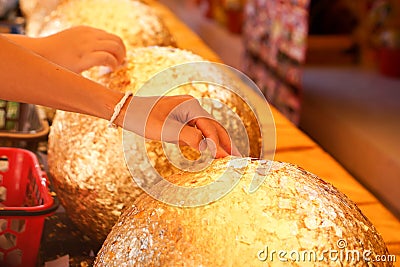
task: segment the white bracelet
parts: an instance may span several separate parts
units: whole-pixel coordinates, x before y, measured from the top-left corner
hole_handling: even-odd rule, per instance
[[[117,126],[114,122],[116,118],[119,114],[122,108],[129,97],[129,96],[133,95],[133,93],[129,91],[130,92],[126,92],[125,94],[118,104],[115,106],[113,115],[112,116],[109,122],[109,125],[107,125],[111,128],[117,128]]]

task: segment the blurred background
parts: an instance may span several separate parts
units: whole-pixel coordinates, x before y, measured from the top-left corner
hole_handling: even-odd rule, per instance
[[[394,215],[400,218],[400,16],[400,0],[231,0],[143,0],[142,2],[159,2],[167,7],[214,51],[224,63],[244,72],[257,84],[267,101],[289,120],[292,126],[302,131],[344,167],[346,171],[374,195]],[[55,110],[41,108],[31,105],[0,100],[0,146],[24,147],[46,158],[47,140]],[[74,261],[82,267],[81,260],[92,262],[98,247],[76,229],[62,211],[46,221],[41,252],[54,250],[52,255],[41,255],[42,259],[54,258],[67,248]],[[17,0],[0,0],[0,33],[25,34],[26,19],[21,11]],[[385,227],[390,230],[397,225],[382,215],[381,229]],[[389,244],[393,251],[400,251],[398,240]],[[340,185],[344,188],[354,186],[353,180]],[[59,0],[46,0],[48,4],[56,6]],[[357,205],[368,206],[368,200]],[[392,233],[385,232],[385,239]]]
[[[396,214],[400,216],[400,11],[400,0],[310,0],[286,1],[246,0],[218,0],[214,1],[198,0],[185,1],[173,0],[160,0],[170,8],[216,52],[226,64],[233,66],[242,71],[255,81],[269,102],[274,106],[336,159],[358,180],[371,191]]]

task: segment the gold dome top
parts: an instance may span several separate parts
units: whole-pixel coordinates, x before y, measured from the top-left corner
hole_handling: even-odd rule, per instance
[[[124,159],[122,136],[122,130],[107,128],[108,121],[85,115],[61,111],[57,111],[49,137],[49,146],[48,157],[50,172],[54,178],[56,191],[63,205],[74,223],[89,236],[99,240],[104,240],[109,231],[120,215],[124,206],[131,203],[143,191],[134,183]],[[134,92],[153,75],[164,69],[177,64],[202,60],[202,58],[188,51],[174,48],[158,47],[135,48],[128,52],[127,63],[119,69],[107,74],[101,74],[95,71],[88,73],[90,78],[105,85],[114,90],[126,91],[130,90]],[[146,144],[146,151],[135,150],[134,157],[128,159],[127,163],[137,171],[137,175],[145,177],[150,174],[143,166],[143,157],[149,157],[155,169],[165,177],[180,171],[166,159],[161,142],[152,141]],[[258,121],[247,122],[248,118],[256,119],[249,114],[243,120],[249,129],[253,129],[250,134],[252,146],[258,149],[257,154],[261,149],[261,136],[252,125]],[[235,100],[234,95],[230,98],[223,94],[222,101],[245,112],[245,103],[241,100]],[[199,89],[191,86],[190,93],[196,95],[213,93],[203,86]],[[186,157],[193,158],[199,154],[185,146],[183,150]],[[132,137],[131,143],[139,141],[138,137]],[[222,122],[229,122],[230,118],[225,116]],[[215,99],[222,95],[215,93]]]
[[[361,212],[353,202],[331,185],[312,174],[296,166],[286,163],[225,158],[215,161],[207,170],[196,173],[179,173],[167,178],[173,183],[187,187],[196,187],[216,181],[223,172],[228,172],[233,182],[234,173],[241,173],[241,180],[226,196],[208,205],[191,208],[174,207],[163,203],[143,193],[131,207],[126,209],[108,236],[97,256],[94,266],[264,266],[366,266],[362,256],[365,251],[370,260],[376,255],[387,255],[388,251],[382,238],[371,223]],[[255,175],[265,176],[269,168],[271,168],[260,188],[252,194],[248,194],[248,187]],[[175,190],[158,188],[162,195],[179,198]],[[192,198],[205,199],[216,192],[211,190],[198,195],[192,194]],[[357,262],[357,254],[362,258]]]
[[[128,49],[131,47],[151,46],[153,45],[166,46],[174,44],[172,36],[164,24],[161,19],[151,7],[138,1],[128,0],[115,0],[111,1],[105,0],[64,0],[43,20],[43,24],[39,34],[41,36],[46,36],[74,26],[84,25],[98,28],[115,34],[121,37]]]

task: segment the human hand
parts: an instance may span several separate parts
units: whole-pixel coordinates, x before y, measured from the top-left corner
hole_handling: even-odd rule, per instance
[[[149,139],[163,141],[183,145],[187,145],[201,151],[207,148],[210,149],[216,158],[226,157],[230,154],[240,156],[240,154],[236,147],[232,144],[229,136],[225,129],[207,112],[202,108],[197,100],[191,96],[185,95],[177,96],[133,97],[129,106],[124,112],[125,118],[123,127],[127,130],[134,132]],[[123,114],[116,118],[120,125],[122,125]]]
[[[122,39],[115,35],[106,32],[102,30],[86,26],[77,26],[46,37],[36,38],[31,38],[34,43],[33,50],[37,53],[51,61],[68,69],[74,72],[79,73],[94,66],[107,66],[114,69],[123,62],[126,52]]]

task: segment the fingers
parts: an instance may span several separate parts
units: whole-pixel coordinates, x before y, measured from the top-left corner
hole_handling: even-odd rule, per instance
[[[115,56],[117,60],[120,64],[124,61],[126,54],[126,48],[124,44],[122,39],[119,36],[112,34],[106,32],[101,30],[103,33],[100,37],[99,35],[99,40],[97,46],[94,50],[97,51],[106,51]]]
[[[187,145],[199,151],[203,151],[207,148],[211,151],[215,158],[225,157],[229,155],[219,144],[219,139],[217,131],[214,127],[212,120],[201,119],[205,121],[200,123],[201,126],[198,128],[193,127],[175,120],[167,119],[167,121],[163,124],[161,136],[161,140],[165,142],[175,143],[179,143],[181,145]],[[156,124],[152,123],[151,125],[152,127]],[[202,128],[203,130],[199,129]]]
[[[218,142],[218,138],[216,136],[204,138],[202,131],[191,126],[185,125],[182,129],[179,136],[180,145],[187,145],[196,149],[203,152],[206,148],[210,149],[215,158],[220,158],[225,157],[229,155],[226,151],[216,144]]]
[[[184,124],[179,134],[179,144],[182,145],[187,145],[198,150],[204,150],[204,148],[200,148],[201,141],[203,140],[203,135],[201,131],[193,127]]]
[[[82,62],[79,64],[86,69],[95,66],[107,66],[114,69],[124,61],[126,54],[126,49],[122,39],[116,35],[105,31],[101,29],[94,28],[87,26],[77,26],[64,31],[64,34],[70,35],[70,38],[78,38],[79,45],[81,49],[80,53]]]
[[[94,52],[106,52],[112,55],[116,60],[120,65],[124,60],[125,56],[125,51],[124,47],[119,44],[119,43],[112,40],[102,40],[97,42],[96,46],[94,48]]]
[[[214,144],[216,151],[215,157],[218,158],[225,157],[229,155],[229,153],[220,145],[223,144],[230,143],[230,139],[226,132],[224,131],[225,136],[220,136],[219,131],[216,126],[216,125],[213,120],[206,118],[200,118],[195,120],[195,124],[197,128],[201,131],[203,136],[209,139],[211,139],[207,141],[212,141]]]
[[[190,126],[188,124],[184,125],[177,121],[169,122],[165,124],[162,130],[162,141],[169,142],[175,142],[172,140],[179,140],[179,145],[187,145],[198,150],[203,151],[207,148],[211,150],[215,158],[220,158],[232,155],[240,156],[240,153],[231,149],[230,138],[222,126],[210,119],[202,118],[196,120],[196,127]],[[221,127],[224,135],[220,135],[217,127]],[[234,151],[236,154],[228,152],[224,147],[228,147],[230,151]],[[179,138],[174,137],[179,135]]]
[[[207,111],[202,108],[197,100],[192,97],[182,96],[166,96],[162,97],[134,97],[131,103],[135,108],[135,113],[131,115],[137,118],[133,121],[136,126],[132,125],[132,130],[137,133],[147,138],[172,143],[183,145],[187,145],[197,150],[204,151],[206,147],[217,158],[225,157],[230,155],[241,156],[239,152],[232,143],[229,135],[222,125],[215,121]],[[144,125],[145,131],[138,129],[137,125]]]
[[[195,149],[202,150],[200,146],[205,146],[218,158],[224,157],[230,154],[239,156],[237,149],[233,149],[233,145],[231,145],[231,140],[226,130],[218,122],[213,119],[211,115],[202,108],[197,99],[191,96],[179,96],[181,102],[175,107],[171,114],[173,114],[172,118],[178,121],[185,126],[180,133],[179,140]]]
[[[126,49],[122,39],[119,36],[101,29],[91,27],[82,25],[83,26],[76,26],[63,31],[65,32],[69,31],[71,32],[75,32],[77,33],[73,33],[74,37],[78,37],[82,38],[82,34],[86,39],[90,40],[107,41],[112,41],[121,48],[124,54],[126,53]]]
[[[88,58],[84,62],[88,68],[99,65],[107,66],[114,70],[118,65],[122,64],[125,58],[126,54],[126,49],[121,38],[113,34],[97,29],[91,29],[99,36],[92,37],[88,47],[88,51],[83,55]],[[93,65],[87,65],[91,63]]]
[[[123,63],[126,53],[126,49],[121,38],[116,35],[103,30],[86,26],[76,26],[62,31],[52,35],[38,39],[35,52],[51,61],[64,67],[74,72],[79,73],[94,66],[107,66],[114,69],[119,65]]]
[[[101,51],[97,51],[87,54],[85,54],[81,60],[79,66],[79,71],[82,71],[90,68],[94,66],[107,66],[111,68],[111,69],[115,69],[119,64],[117,58],[113,55],[107,52]]]
[[[232,155],[237,156],[242,156],[238,149],[237,148],[233,143],[228,133],[223,126],[216,121],[212,121],[216,130],[217,131],[221,147],[226,151]]]

